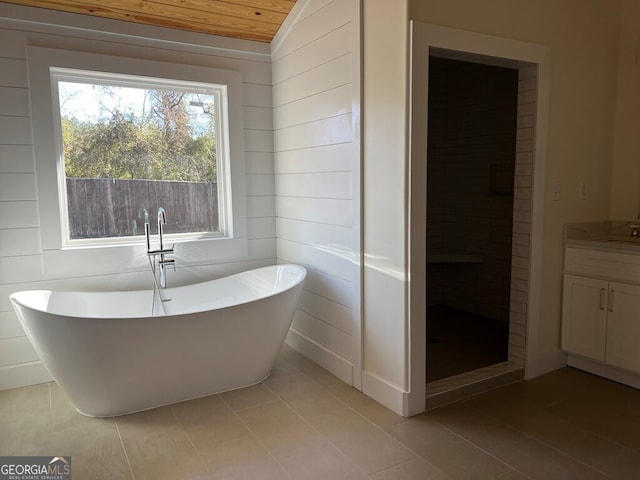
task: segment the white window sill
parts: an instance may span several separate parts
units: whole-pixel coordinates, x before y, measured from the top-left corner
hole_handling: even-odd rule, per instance
[[[45,279],[53,279],[134,272],[148,269],[149,265],[144,238],[137,244],[120,245],[108,246],[82,246],[52,250],[43,251],[43,271]],[[230,260],[246,258],[248,254],[248,243],[246,238],[215,238],[176,242],[173,257],[176,261],[176,268],[208,265]],[[173,242],[171,238],[167,238],[166,244],[170,246]]]

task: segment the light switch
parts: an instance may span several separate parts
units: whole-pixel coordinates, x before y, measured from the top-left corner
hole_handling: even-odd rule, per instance
[[[587,188],[585,183],[584,182],[580,182],[579,185],[579,199],[583,200],[587,198]]]

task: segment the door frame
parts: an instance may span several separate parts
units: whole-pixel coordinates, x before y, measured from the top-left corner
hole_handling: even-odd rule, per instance
[[[533,169],[529,279],[526,342],[525,377],[530,378],[544,372],[546,362],[539,348],[539,321],[541,305],[542,252],[545,179],[550,89],[550,48],[541,45],[419,22],[412,20],[410,25],[409,128],[408,216],[409,220],[408,244],[409,266],[408,304],[409,308],[408,356],[410,389],[406,407],[410,416],[425,410],[426,344],[426,207],[427,203],[426,186],[426,175],[428,119],[428,73],[430,48],[436,48],[517,62],[524,62],[537,65],[537,93]]]

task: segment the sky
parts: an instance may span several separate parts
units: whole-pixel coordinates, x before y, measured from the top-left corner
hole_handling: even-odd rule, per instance
[[[58,86],[61,116],[68,118],[75,118],[81,121],[87,121],[95,123],[108,121],[116,110],[125,114],[133,114],[138,117],[149,111],[151,107],[149,103],[149,93],[153,91],[148,89],[116,86],[105,86],[86,83],[59,81]],[[194,131],[193,135],[197,137],[207,132],[209,125],[209,115],[205,113],[202,106],[189,106],[188,110]],[[211,105],[215,102],[213,95],[187,93],[187,101],[202,102]]]

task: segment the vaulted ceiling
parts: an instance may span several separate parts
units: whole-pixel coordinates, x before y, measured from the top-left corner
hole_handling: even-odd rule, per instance
[[[5,0],[5,3],[10,3],[88,15],[210,34],[263,42],[270,42],[295,3],[295,0],[92,0]]]

